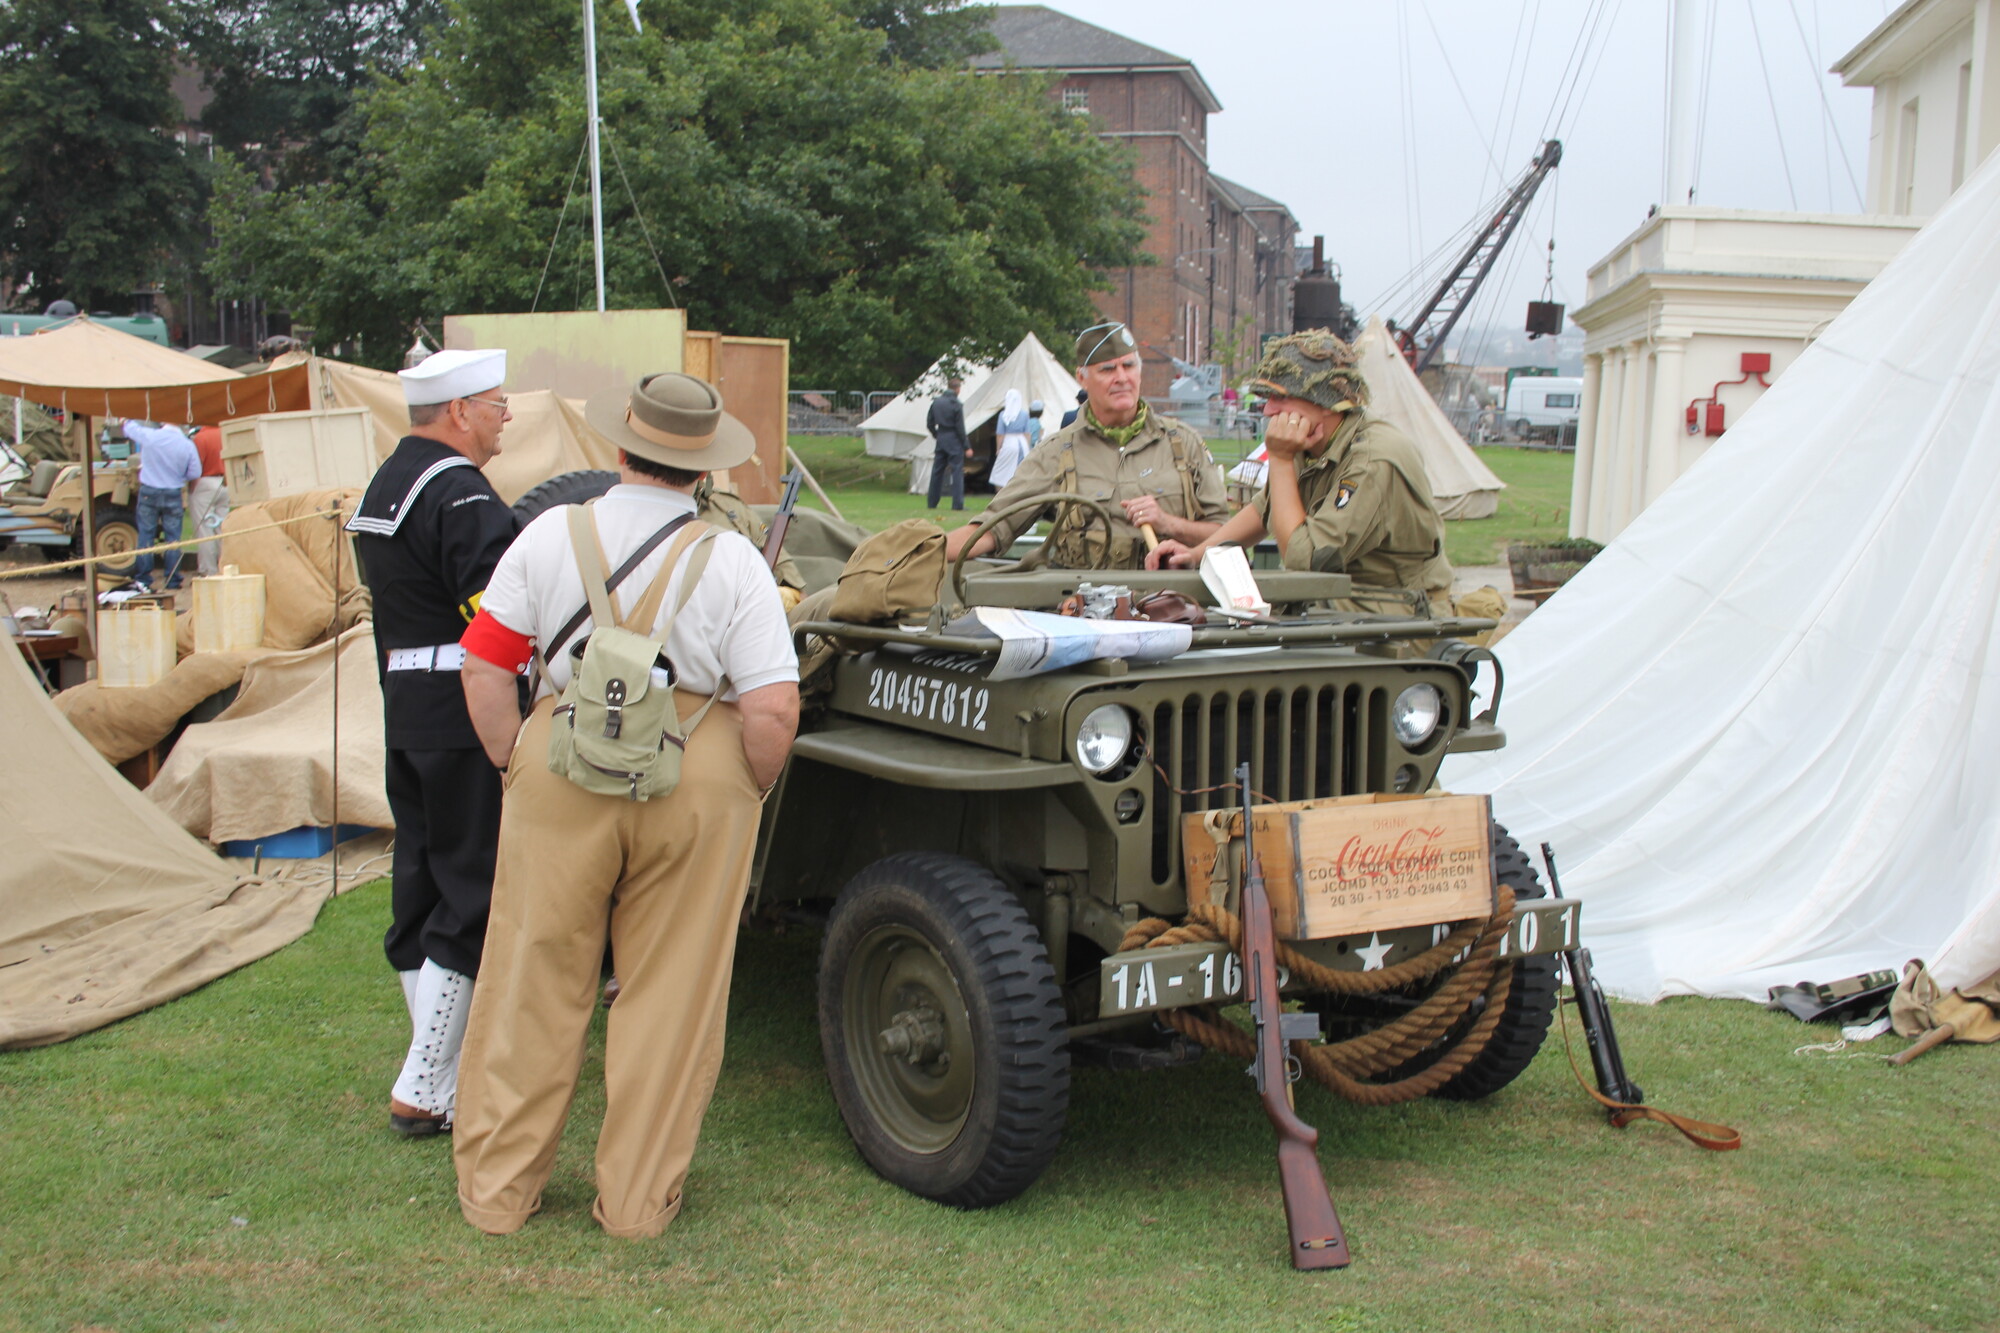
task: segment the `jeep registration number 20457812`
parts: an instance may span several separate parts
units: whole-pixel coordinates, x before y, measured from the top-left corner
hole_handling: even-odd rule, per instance
[[[867,706],[914,719],[931,721],[979,732],[986,731],[991,690],[985,685],[951,681],[878,666],[869,671]]]

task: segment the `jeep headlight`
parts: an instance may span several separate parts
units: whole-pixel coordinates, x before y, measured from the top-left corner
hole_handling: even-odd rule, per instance
[[[1130,751],[1135,733],[1134,719],[1131,711],[1122,705],[1108,704],[1096,708],[1085,717],[1075,736],[1074,751],[1077,764],[1094,775],[1101,775],[1116,767]]]
[[[1406,749],[1416,749],[1429,739],[1438,728],[1443,713],[1443,700],[1440,691],[1431,684],[1416,684],[1405,689],[1397,697],[1391,711],[1391,724],[1395,735]]]

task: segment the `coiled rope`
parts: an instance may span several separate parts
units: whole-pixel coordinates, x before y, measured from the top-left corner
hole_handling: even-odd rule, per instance
[[[1291,1042],[1291,1050],[1303,1073],[1347,1100],[1364,1105],[1390,1105],[1428,1095],[1455,1077],[1488,1046],[1506,1009],[1515,968],[1497,956],[1514,911],[1514,891],[1503,883],[1493,917],[1459,923],[1445,939],[1411,960],[1370,972],[1337,971],[1310,959],[1281,940],[1277,942],[1277,960],[1311,991],[1347,996],[1381,994],[1436,977],[1469,951],[1462,964],[1436,991],[1405,1014],[1372,1031],[1336,1043]],[[1196,904],[1180,926],[1159,918],[1142,919],[1126,933],[1118,952],[1200,942],[1224,942],[1242,955],[1243,927],[1239,916],[1213,904]],[[1221,1018],[1213,1006],[1163,1010],[1158,1017],[1188,1037],[1236,1059],[1255,1058],[1252,1035]],[[1471,1025],[1436,1062],[1406,1077],[1385,1082],[1372,1081],[1403,1066],[1447,1037],[1483,999],[1484,1007]]]

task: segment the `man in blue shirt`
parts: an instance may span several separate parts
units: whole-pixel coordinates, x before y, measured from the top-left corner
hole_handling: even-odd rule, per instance
[[[139,491],[136,508],[139,547],[143,548],[164,542],[176,542],[182,538],[184,489],[202,476],[199,451],[187,434],[177,429],[127,419],[120,423],[124,434],[140,450]],[[179,550],[168,552],[163,558],[166,588],[170,590],[181,587]],[[134,580],[149,588],[154,556],[143,553],[135,558]]]

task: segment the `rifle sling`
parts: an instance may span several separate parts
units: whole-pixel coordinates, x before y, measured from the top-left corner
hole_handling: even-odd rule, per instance
[[[683,526],[697,517],[697,513],[691,512],[679,516],[662,527],[638,546],[633,553],[605,579],[605,591],[607,598],[657,548]],[[552,637],[548,648],[544,654],[544,660],[553,660],[590,613],[590,605],[587,600]]]
[[[1621,1129],[1638,1120],[1651,1120],[1668,1125],[1679,1132],[1694,1146],[1712,1151],[1738,1150],[1743,1144],[1740,1132],[1728,1126],[1683,1116],[1648,1105],[1620,1102],[1608,1097],[1585,1081],[1571,1045],[1565,1005],[1558,1001],[1557,1009],[1567,1058],[1575,1078],[1582,1090],[1606,1109],[1613,1127]]]

